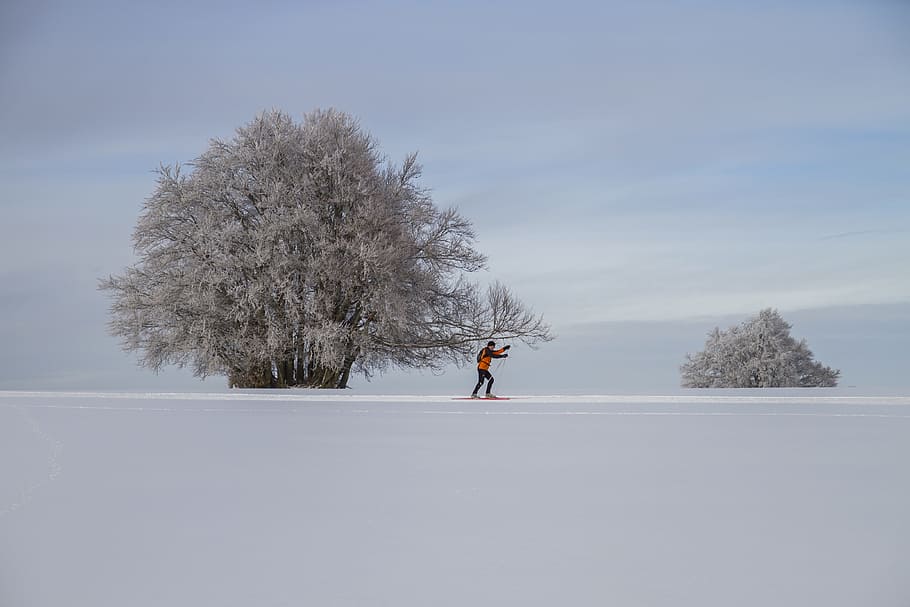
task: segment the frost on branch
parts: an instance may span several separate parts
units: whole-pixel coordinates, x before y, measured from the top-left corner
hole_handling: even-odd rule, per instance
[[[726,331],[716,328],[709,334],[703,351],[693,355],[687,354],[685,363],[681,366],[682,386],[692,388],[756,388],[779,387],[835,387],[841,371],[824,366],[813,360],[813,354],[804,340],[797,341],[790,336],[791,325],[785,322],[776,310],[764,309],[756,316]]]
[[[168,364],[190,365],[198,376],[225,374],[236,387],[289,386],[345,387],[352,371],[368,375],[388,367],[438,367],[470,356],[477,340],[494,336],[522,340],[532,345],[551,339],[548,326],[501,285],[495,284],[484,293],[465,276],[485,267],[486,258],[475,249],[472,224],[453,209],[438,209],[418,180],[422,171],[413,154],[397,167],[383,160],[373,139],[348,115],[332,110],[311,112],[299,125],[281,111],[265,112],[238,131],[230,142],[215,141],[192,165],[188,175],[179,167],[160,167],[155,191],[146,202],[133,236],[138,263],[100,283],[112,296],[110,328],[127,350],[139,352],[141,364],[156,370]]]

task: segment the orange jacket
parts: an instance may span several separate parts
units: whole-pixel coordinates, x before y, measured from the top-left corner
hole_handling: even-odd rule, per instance
[[[477,368],[483,370],[489,370],[489,368],[493,358],[502,358],[506,348],[502,348],[494,351],[485,346],[481,352],[481,356]]]

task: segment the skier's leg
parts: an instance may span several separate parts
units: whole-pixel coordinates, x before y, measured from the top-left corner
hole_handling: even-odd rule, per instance
[[[482,369],[478,369],[478,381],[474,388],[472,392],[472,396],[476,396],[478,392],[484,381],[484,373]]]
[[[493,376],[491,374],[487,373],[488,379],[488,381],[486,389],[486,394],[488,397],[491,393],[492,387],[494,380]]]

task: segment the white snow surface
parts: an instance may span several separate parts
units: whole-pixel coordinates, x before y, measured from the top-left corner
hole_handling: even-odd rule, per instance
[[[377,396],[315,391],[276,391],[164,394],[0,392],[0,605],[7,607],[283,606],[616,605],[625,606],[910,606],[910,395],[851,395],[835,390],[627,395],[520,396],[508,401],[453,401],[451,396]]]

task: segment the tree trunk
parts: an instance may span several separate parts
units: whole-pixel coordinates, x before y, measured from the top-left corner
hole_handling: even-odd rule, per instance
[[[345,358],[342,369],[338,384],[338,388],[346,388],[350,375],[352,366],[355,360],[354,356],[350,356]]]
[[[280,361],[276,364],[277,372],[277,383],[278,387],[290,387],[296,385],[296,378],[294,372],[294,364],[293,360],[286,359]]]
[[[334,389],[342,389],[347,387],[347,383],[349,379],[352,365],[354,361],[354,357],[348,357],[344,361],[341,367],[312,366],[308,371],[306,379],[299,384],[311,388]]]
[[[244,389],[273,388],[285,388],[295,386],[301,386],[311,388],[334,389],[341,389],[346,388],[350,377],[352,367],[357,357],[352,355],[345,358],[340,367],[329,367],[311,364],[305,369],[295,367],[295,361],[290,359],[274,362],[274,368],[272,362],[261,363],[250,369],[235,369],[229,373],[229,387]],[[277,378],[273,372],[273,368],[277,370]]]
[[[275,379],[273,375],[271,362],[260,363],[251,368],[245,369],[235,369],[229,373],[229,387],[242,389],[253,388],[268,388],[275,387]]]

